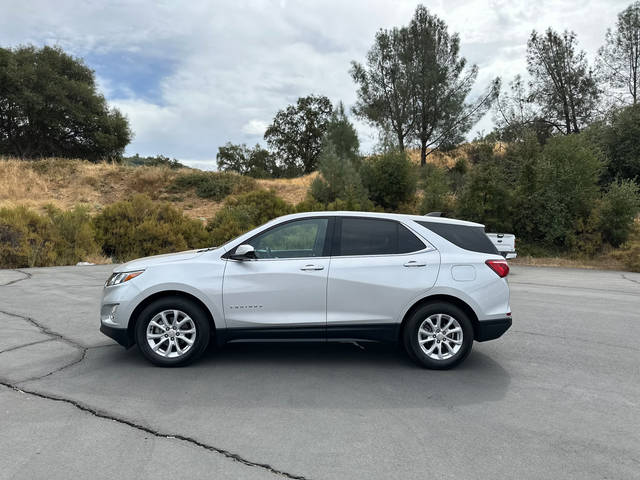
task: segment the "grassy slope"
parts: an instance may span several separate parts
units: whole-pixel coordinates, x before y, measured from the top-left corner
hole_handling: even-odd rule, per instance
[[[92,211],[96,212],[106,205],[125,198],[135,193],[145,193],[156,199],[169,201],[193,218],[211,218],[223,203],[216,202],[198,197],[193,191],[176,193],[170,193],[169,188],[178,174],[188,172],[190,169],[174,170],[164,167],[131,167],[103,163],[93,164],[81,160],[47,159],[35,162],[27,162],[14,159],[0,159],[0,207],[22,205],[40,209],[49,203],[66,210],[76,204],[87,204]],[[280,197],[292,204],[303,201],[315,173],[300,178],[288,179],[257,180],[258,187],[268,189],[274,188]]]

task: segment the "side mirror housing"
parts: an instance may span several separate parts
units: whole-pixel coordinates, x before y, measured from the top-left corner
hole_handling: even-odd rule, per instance
[[[256,259],[256,255],[253,246],[247,244],[243,244],[238,246],[233,254],[230,255],[230,259],[242,261]]]

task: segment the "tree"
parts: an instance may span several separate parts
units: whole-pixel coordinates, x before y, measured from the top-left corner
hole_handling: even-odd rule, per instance
[[[527,66],[532,79],[530,83],[532,98],[541,108],[542,119],[564,134],[578,133],[592,118],[595,112],[599,93],[595,77],[589,68],[584,51],[577,51],[577,42],[575,33],[566,31],[561,35],[549,28],[544,35],[539,35],[534,29],[527,44]]]
[[[417,182],[415,168],[405,151],[397,150],[392,150],[366,159],[361,166],[360,173],[365,187],[369,192],[370,199],[378,205],[387,210],[397,210],[400,205],[411,200],[414,196]]]
[[[275,159],[271,153],[257,144],[252,148],[247,147],[245,143],[240,145],[228,142],[223,146],[219,147],[217,158],[218,169],[222,171],[230,171],[256,178],[271,178],[279,176],[279,170],[276,164]]]
[[[326,140],[319,162],[319,170],[321,175],[315,178],[311,185],[310,193],[314,199],[325,207],[336,200],[342,200],[345,204],[345,209],[358,210],[366,210],[371,207],[367,192],[363,185],[361,177],[349,157],[339,153],[332,141]]]
[[[414,99],[412,80],[407,66],[411,61],[411,55],[408,28],[395,28],[390,30],[381,30],[377,32],[374,44],[367,54],[365,66],[353,61],[351,71],[352,78],[358,86],[357,94],[358,99],[354,109],[355,113],[383,131],[391,130],[397,139],[397,147],[401,150],[405,150],[405,140],[413,129],[415,120],[414,115]]]
[[[117,109],[109,108],[104,98],[97,90],[93,71],[79,59],[71,57],[57,47],[44,47],[40,49],[29,46],[12,49],[0,49],[0,154],[31,158],[50,156],[84,158],[94,161],[105,159],[119,160],[132,135],[127,120]]]
[[[640,99],[640,1],[636,1],[620,13],[614,30],[608,29],[605,38],[605,45],[598,50],[598,67],[605,81],[614,88],[624,92],[622,97],[630,97],[632,104],[637,104]]]
[[[333,147],[337,156],[348,159],[356,166],[359,162],[359,141],[356,130],[346,115],[343,103],[339,102],[338,106],[332,113],[328,123],[325,138],[325,143],[330,143]]]
[[[311,95],[298,98],[296,105],[290,105],[276,114],[272,123],[265,132],[264,137],[271,148],[286,175],[296,175],[310,173],[315,170],[322,146],[322,142],[333,107],[329,99],[324,96]]]
[[[445,145],[454,145],[463,140],[464,136],[488,109],[498,90],[499,81],[495,80],[487,92],[478,100],[469,105],[465,102],[477,76],[478,70],[476,64],[467,69],[466,59],[460,56],[460,40],[458,34],[449,34],[446,23],[419,4],[408,28],[409,45],[408,65],[402,66],[407,69],[411,92],[414,99],[411,104],[415,109],[412,136],[416,138],[420,145],[420,157],[422,167],[426,164],[427,149],[435,150]]]

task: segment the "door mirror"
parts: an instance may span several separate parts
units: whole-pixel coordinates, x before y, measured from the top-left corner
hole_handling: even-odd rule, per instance
[[[256,259],[256,255],[253,246],[246,244],[242,244],[236,248],[235,253],[229,256],[231,259],[243,261],[246,260]]]

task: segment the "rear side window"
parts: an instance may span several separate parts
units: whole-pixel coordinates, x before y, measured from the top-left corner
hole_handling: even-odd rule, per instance
[[[486,234],[483,227],[478,227],[463,225],[434,222],[416,222],[459,247],[468,250],[481,253],[494,254],[499,254],[496,248]]]
[[[390,220],[355,218],[342,218],[339,239],[338,250],[334,255],[348,256],[357,255],[376,255],[408,253],[425,249],[425,244],[406,228],[397,222]]]

